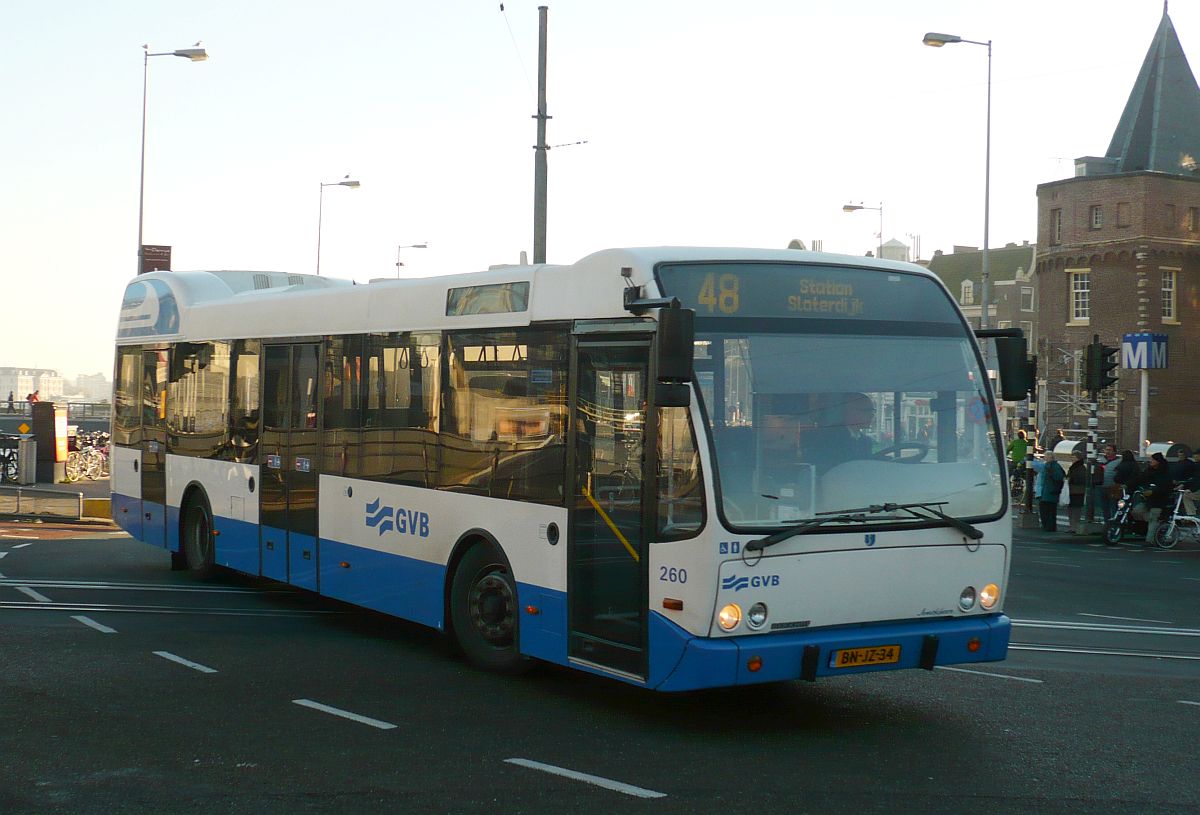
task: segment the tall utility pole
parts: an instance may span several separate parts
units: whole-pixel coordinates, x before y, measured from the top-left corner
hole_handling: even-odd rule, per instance
[[[547,183],[547,162],[546,123],[549,118],[546,111],[547,26],[548,6],[539,6],[539,56],[538,79],[538,112],[534,118],[537,119],[537,143],[535,147],[534,227],[533,256],[534,263],[546,263]]]

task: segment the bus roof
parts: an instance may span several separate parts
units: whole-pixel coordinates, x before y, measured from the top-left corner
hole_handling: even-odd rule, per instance
[[[154,272],[136,277],[126,287],[117,334],[117,344],[135,344],[157,339],[186,340],[292,337],[367,332],[439,330],[528,325],[538,321],[624,317],[623,292],[627,285],[646,286],[645,296],[658,296],[653,269],[662,262],[782,262],[818,265],[841,265],[934,276],[918,265],[871,258],[782,249],[671,247],[647,247],[599,250],[570,265],[498,265],[483,271],[434,277],[372,280],[368,284],[308,274],[241,271]]]

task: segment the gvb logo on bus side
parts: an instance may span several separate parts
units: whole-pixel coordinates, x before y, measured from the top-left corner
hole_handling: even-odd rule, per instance
[[[757,575],[749,577],[745,576],[732,575],[722,579],[722,589],[737,592],[747,588],[758,588],[777,587],[781,585],[781,575]]]
[[[430,525],[428,513],[421,511],[411,511],[401,507],[382,506],[381,498],[365,505],[366,518],[365,523],[368,528],[374,528],[380,536],[393,530],[399,534],[424,538],[428,538]]]

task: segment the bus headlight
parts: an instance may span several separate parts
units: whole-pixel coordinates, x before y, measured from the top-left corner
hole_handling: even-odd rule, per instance
[[[979,596],[979,602],[984,609],[991,609],[997,604],[1000,594],[999,588],[995,583],[990,583],[981,589]]]
[[[742,618],[742,610],[737,604],[731,603],[723,607],[718,616],[718,622],[721,628],[726,631],[731,631],[737,627],[740,623]]]
[[[976,600],[976,589],[972,586],[966,586],[960,594],[959,603],[960,608],[964,611],[969,611],[975,606]]]
[[[746,620],[748,626],[752,629],[759,629],[765,624],[768,614],[767,606],[761,602],[757,602],[748,609]]]

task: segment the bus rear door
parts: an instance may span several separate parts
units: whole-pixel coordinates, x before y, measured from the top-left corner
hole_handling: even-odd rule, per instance
[[[263,416],[260,452],[261,468],[261,559],[263,576],[313,590],[318,590],[317,493],[319,457],[318,402],[320,353],[317,342],[265,346]]]
[[[141,383],[142,405],[141,440],[141,485],[142,541],[156,546],[167,547],[166,526],[166,393],[168,374],[168,350],[143,350],[142,355],[142,376]]]

